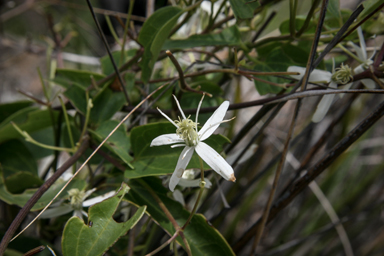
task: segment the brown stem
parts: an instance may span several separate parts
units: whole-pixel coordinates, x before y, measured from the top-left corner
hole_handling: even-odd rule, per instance
[[[357,140],[384,115],[384,100],[369,116],[362,121],[350,132],[329,151],[329,153],[316,163],[312,168],[308,169],[307,174],[302,177],[285,193],[280,197],[272,207],[267,223],[275,218],[279,212],[285,208],[293,199],[305,189],[306,189],[309,183],[311,182],[330,166],[335,160]],[[261,223],[258,220],[243,236],[235,245],[233,248],[235,252],[241,250],[253,236],[258,229]]]

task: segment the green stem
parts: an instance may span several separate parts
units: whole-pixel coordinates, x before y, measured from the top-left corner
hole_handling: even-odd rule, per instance
[[[198,206],[201,199],[202,194],[204,190],[205,185],[204,176],[204,171],[203,162],[200,156],[199,157],[200,166],[201,174],[201,180],[199,193],[196,201],[192,211],[188,218],[186,222],[181,229],[184,230],[190,222],[195,213],[196,213],[197,209]]]
[[[67,127],[69,139],[70,139],[71,147],[74,148],[75,148],[75,146],[72,134],[70,125],[67,111],[64,103],[63,102],[62,98],[59,95],[58,99],[59,98],[63,111]]]
[[[362,64],[365,62],[361,60],[357,57],[357,56],[350,51],[341,44],[338,44],[337,46],[342,49],[345,53],[357,61]]]
[[[92,99],[89,98],[89,94],[87,90],[86,92],[86,98],[87,106],[85,122],[83,128],[80,138],[80,142],[78,143],[81,143],[82,139],[84,136],[86,132],[89,120],[90,113],[91,111],[92,106],[93,108]]]
[[[130,1],[130,3],[127,18],[124,30],[122,46],[121,47],[121,54],[119,64],[120,67],[121,63],[125,61],[125,46],[127,34],[131,16],[133,10],[134,2],[135,2],[134,0]]]
[[[62,151],[71,152],[76,152],[76,149],[74,148],[65,148],[53,146],[47,145],[39,142],[33,139],[26,131],[22,131],[14,122],[10,122],[13,126],[26,140],[27,141],[40,147],[52,150]]]
[[[108,15],[104,15],[105,17],[105,19],[109,28],[110,31],[116,42],[117,43],[122,47],[122,46],[121,42],[120,42],[118,37],[113,27],[109,17]]]

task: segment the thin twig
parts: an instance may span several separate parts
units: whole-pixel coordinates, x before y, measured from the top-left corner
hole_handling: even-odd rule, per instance
[[[105,143],[115,132],[137,109],[155,93],[164,87],[164,85],[162,85],[155,90],[144,99],[130,112],[123,118],[120,122],[108,135],[91,154],[67,182],[60,190],[55,196],[44,208],[18,235],[11,240],[13,240],[18,236],[34,222],[53,202],[64,190],[83,168]],[[1,254],[1,249],[0,251],[0,256]]]
[[[286,192],[274,203],[269,215],[268,222],[274,219],[280,211],[286,207],[291,201],[305,189],[307,188],[308,184],[321,174],[325,170],[348,148],[366,132],[370,128],[384,115],[384,102],[382,102],[370,115],[363,120],[350,132],[340,141],[321,159],[312,167],[308,169],[307,173],[302,177]],[[246,231],[237,243],[233,246],[234,252],[238,251],[244,247],[246,243],[250,240],[260,224],[258,220],[253,226]]]
[[[98,30],[108,54],[115,71],[116,74],[125,97],[128,104],[131,105],[131,104],[126,88],[119,70],[112,55],[111,51],[108,45],[108,43],[106,39],[99,23],[97,19],[94,11],[92,6],[90,2],[90,0],[86,0],[90,11],[94,20]]]
[[[255,239],[253,243],[251,253],[254,254],[260,241],[266,224],[268,219],[275,192],[276,192],[278,182],[283,168],[286,157],[293,132],[301,103],[300,99],[296,104],[294,112],[286,140],[284,146],[283,152],[282,152],[278,167],[277,167],[273,183],[272,188],[269,195],[268,200],[263,213],[260,225],[256,232]]]

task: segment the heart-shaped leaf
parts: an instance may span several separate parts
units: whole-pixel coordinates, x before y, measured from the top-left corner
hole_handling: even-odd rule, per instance
[[[77,217],[72,217],[67,223],[64,229],[62,241],[63,256],[93,256],[102,255],[110,247],[122,236],[126,234],[128,230],[135,226],[145,213],[146,206],[140,207],[132,217],[132,218],[125,222],[121,223],[117,223],[112,217],[116,210],[124,195],[129,191],[129,187],[123,183],[119,191],[116,195],[89,208],[89,223],[92,222],[92,225],[85,224],[82,220]]]

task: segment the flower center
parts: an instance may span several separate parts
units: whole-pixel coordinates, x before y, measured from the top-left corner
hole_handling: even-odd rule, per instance
[[[352,70],[348,65],[340,64],[342,65],[338,68],[336,68],[336,69],[332,76],[332,80],[336,82],[341,84],[345,84],[349,82],[349,81],[353,79]]]
[[[82,204],[85,196],[85,192],[78,189],[72,189],[68,191],[68,193],[70,197],[70,203],[73,209],[82,209]]]
[[[175,120],[175,122],[178,127],[176,131],[176,134],[180,136],[185,142],[187,146],[196,146],[199,141],[199,137],[197,131],[197,123],[193,122],[189,117],[185,119],[181,120],[179,116],[179,120]]]

